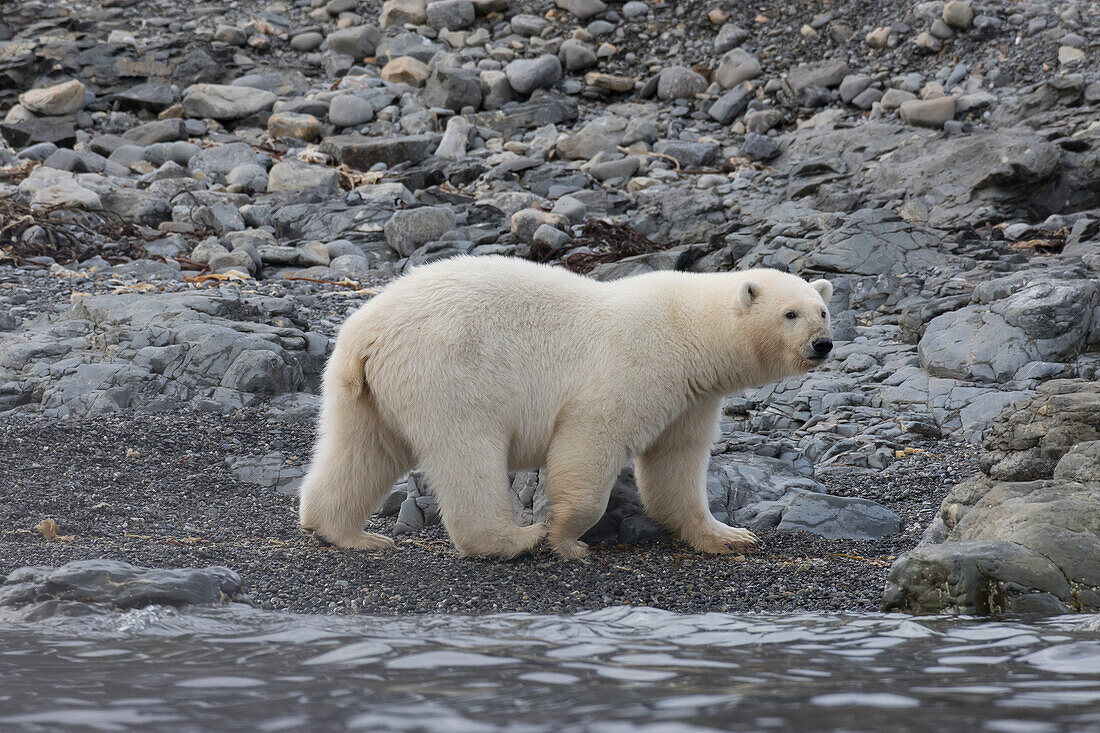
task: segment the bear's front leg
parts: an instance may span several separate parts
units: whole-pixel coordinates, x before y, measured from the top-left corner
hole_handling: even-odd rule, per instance
[[[641,497],[648,514],[698,551],[709,553],[752,552],[759,548],[759,541],[753,533],[745,529],[728,526],[714,519],[709,510],[706,488],[706,478],[711,446],[714,439],[720,406],[720,398],[712,398],[686,411],[663,431],[662,435],[635,461],[635,475]]]

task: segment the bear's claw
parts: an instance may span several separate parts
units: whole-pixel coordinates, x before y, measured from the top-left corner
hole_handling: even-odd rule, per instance
[[[577,540],[573,541],[567,541],[561,542],[553,547],[555,553],[564,559],[583,559],[588,555],[589,549],[587,543]]]
[[[684,538],[698,551],[706,553],[721,554],[733,552],[740,553],[750,553],[759,550],[763,543],[751,532],[741,528],[731,527],[716,522],[713,529],[701,534]]]

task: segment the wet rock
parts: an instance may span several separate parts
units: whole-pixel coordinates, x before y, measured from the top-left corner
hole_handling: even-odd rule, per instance
[[[0,590],[0,606],[16,606],[52,600],[102,604],[121,609],[139,608],[152,605],[184,606],[221,604],[234,599],[241,591],[241,581],[236,572],[223,567],[211,567],[200,569],[168,569],[146,568],[111,560],[80,560],[58,567],[23,567],[10,572]]]

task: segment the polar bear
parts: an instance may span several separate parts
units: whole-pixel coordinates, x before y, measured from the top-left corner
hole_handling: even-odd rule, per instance
[[[435,494],[451,540],[463,555],[514,557],[548,536],[550,547],[564,558],[583,558],[588,548],[579,538],[602,517],[619,470],[632,457],[643,506],[653,518],[698,551],[713,553],[754,550],[759,541],[751,532],[715,521],[707,506],[706,473],[722,396],[805,372],[826,359],[832,347],[827,306],[832,284],[766,269],[727,273],[653,272],[608,282],[596,281],[559,268],[518,259],[494,256],[453,258],[424,266],[391,283],[344,322],[324,373],[318,441],[300,493],[300,525],[345,548],[380,549],[394,545],[388,537],[363,531],[364,522],[399,477],[418,464]],[[510,511],[508,471],[544,467],[548,471],[549,525],[515,526]]]

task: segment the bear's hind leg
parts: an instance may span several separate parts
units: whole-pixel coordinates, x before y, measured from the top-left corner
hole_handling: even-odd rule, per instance
[[[438,501],[443,522],[453,543],[462,555],[509,559],[531,549],[546,536],[546,525],[541,523],[525,527],[518,527],[512,520],[505,444],[488,440],[478,441],[462,441],[424,457],[421,464],[430,488]]]
[[[559,428],[554,437],[547,461],[548,484],[547,491],[550,502],[550,521],[549,542],[552,549],[560,556],[567,559],[579,559],[587,556],[588,546],[579,538],[598,521],[606,510],[612,485],[626,457],[591,438],[592,434],[576,426]]]
[[[652,517],[698,551],[712,553],[744,552],[755,550],[760,542],[753,533],[745,529],[727,526],[713,518],[708,505],[706,486],[707,469],[720,405],[720,400],[716,398],[689,409],[670,425],[654,443],[635,461],[635,474],[640,494],[647,511]]]
[[[385,426],[369,393],[354,397],[337,393],[327,385],[320,421],[320,431],[310,468],[300,490],[300,524],[305,529],[315,531],[325,539],[342,548],[370,550],[386,549],[394,545],[394,541],[384,535],[363,532],[363,524],[398,478],[413,466],[412,456],[404,441]]]

